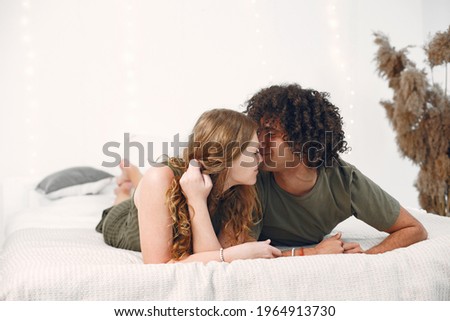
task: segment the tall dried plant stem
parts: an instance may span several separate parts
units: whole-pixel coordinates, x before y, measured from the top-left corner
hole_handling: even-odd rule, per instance
[[[432,85],[434,85],[434,81],[433,68],[431,65],[430,68],[431,72],[430,73],[431,77]]]
[[[445,96],[447,96],[447,85],[448,77],[447,70],[448,72],[447,68],[447,64],[448,65],[446,61],[445,66]]]

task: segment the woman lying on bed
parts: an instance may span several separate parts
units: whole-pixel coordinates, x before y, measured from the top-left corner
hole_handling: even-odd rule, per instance
[[[263,258],[274,258],[284,255],[280,250],[270,245],[270,240],[255,242],[252,229],[255,223],[261,219],[261,212],[254,186],[261,160],[256,132],[257,125],[245,115],[235,111],[223,109],[216,109],[204,113],[198,120],[193,130],[188,146],[184,151],[183,158],[170,158],[161,165],[152,167],[142,176],[137,167],[124,167],[122,163],[123,174],[119,181],[115,205],[105,210],[96,230],[103,233],[105,242],[114,247],[142,252],[144,263],[231,261],[238,259]],[[341,241],[328,240],[325,245],[332,246],[341,246]],[[130,189],[136,185],[135,193],[130,198]]]

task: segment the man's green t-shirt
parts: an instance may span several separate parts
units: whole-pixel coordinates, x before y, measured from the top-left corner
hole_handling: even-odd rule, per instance
[[[301,196],[295,196],[283,190],[276,182],[272,173],[261,171],[258,175],[257,188],[262,207],[263,219],[254,229],[260,240],[271,239],[271,244],[275,246],[295,246],[319,243],[325,235],[329,234],[336,225],[352,215],[379,230],[386,230],[395,223],[400,211],[400,203],[364,175],[354,166],[340,159],[333,167],[319,167],[318,172],[318,177],[315,185],[311,191]]]

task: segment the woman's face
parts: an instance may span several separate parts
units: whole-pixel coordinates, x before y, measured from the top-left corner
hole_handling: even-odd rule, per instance
[[[261,156],[259,152],[259,143],[258,138],[256,132],[253,135],[251,140],[245,150],[233,161],[232,165],[229,169],[227,180],[225,184],[225,190],[235,185],[253,185],[256,183],[256,179],[258,172],[258,166],[262,160]]]

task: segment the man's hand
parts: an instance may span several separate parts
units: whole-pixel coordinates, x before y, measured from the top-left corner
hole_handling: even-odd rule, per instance
[[[313,248],[305,248],[304,251],[305,255],[326,254],[337,254],[344,253],[343,241],[341,239],[342,233],[338,233],[328,238],[323,240],[317,245]]]
[[[344,248],[344,252],[342,252],[346,254],[359,253],[364,253],[364,252],[361,247],[359,243],[353,242],[345,243],[344,241],[343,248]]]

